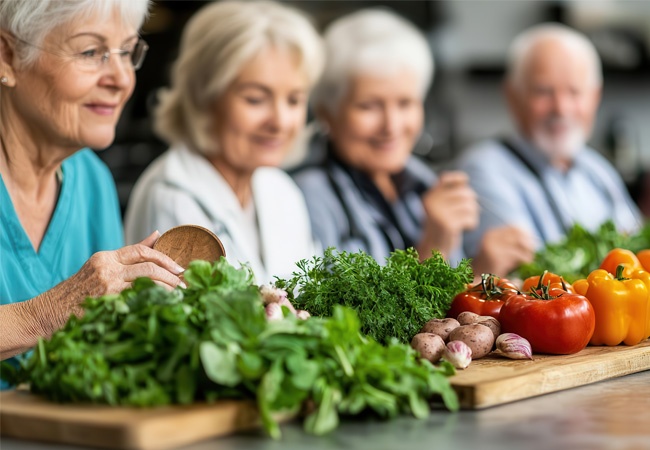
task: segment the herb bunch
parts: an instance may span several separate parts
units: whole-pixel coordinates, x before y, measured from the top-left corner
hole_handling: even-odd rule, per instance
[[[351,253],[328,248],[323,256],[301,261],[297,264],[298,269],[289,280],[276,280],[276,286],[286,290],[297,307],[308,311],[314,316],[332,316],[336,305],[344,305],[356,311],[361,319],[361,332],[384,344],[389,343],[394,336],[401,343],[408,343],[427,321],[433,318],[443,318],[455,295],[466,288],[466,284],[472,281],[472,270],[468,260],[464,260],[455,268],[450,266],[439,252],[433,252],[431,257],[420,263],[417,251],[412,248],[393,252],[386,260],[383,266],[377,263],[373,257],[363,252]],[[292,295],[297,289],[298,295]]]
[[[555,243],[550,243],[536,253],[533,261],[522,265],[510,276],[523,279],[542,273],[546,270],[561,275],[569,282],[573,282],[581,278],[586,278],[593,270],[597,269],[608,252],[615,248],[623,248],[636,252],[642,249],[650,248],[650,224],[647,224],[636,233],[629,235],[618,232],[613,221],[605,221],[595,232],[590,232],[577,223],[570,229],[567,235],[562,241]]]
[[[351,309],[336,307],[331,318],[298,319],[283,306],[283,320],[268,322],[257,287],[253,285],[250,271],[234,268],[223,259],[213,264],[197,261],[192,263],[185,273],[188,289],[169,292],[147,279],[137,279],[132,288],[119,294],[86,300],[84,317],[73,317],[48,340],[40,340],[32,355],[17,370],[5,365],[3,376],[16,383],[28,382],[32,391],[58,402],[85,402],[144,407],[232,398],[255,399],[265,428],[274,439],[281,435],[272,413],[282,411],[299,411],[307,402],[313,406],[304,422],[305,430],[315,434],[323,434],[337,427],[340,415],[355,415],[369,410],[387,419],[403,412],[420,418],[428,416],[430,398],[438,393],[450,409],[458,409],[457,398],[447,379],[454,371],[447,362],[437,367],[420,358],[409,346],[393,342],[383,346],[359,333],[359,319]]]

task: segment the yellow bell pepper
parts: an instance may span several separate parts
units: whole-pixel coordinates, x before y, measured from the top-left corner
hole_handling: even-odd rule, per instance
[[[623,277],[624,265],[619,265],[614,276],[602,268],[592,271],[587,278],[576,281],[573,285],[576,292],[587,297],[595,310],[596,327],[589,344],[614,346],[623,343],[627,345],[634,345],[650,337],[650,273],[640,270],[630,271],[626,270],[626,278]]]

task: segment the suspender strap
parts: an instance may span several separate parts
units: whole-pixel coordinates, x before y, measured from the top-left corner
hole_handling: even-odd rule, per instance
[[[499,142],[524,164],[535,177],[543,191],[557,223],[564,232],[565,234],[569,232],[569,228],[563,219],[564,217],[554,197],[543,180],[542,175],[538,168],[533,165],[528,159],[524,157],[516,146],[506,138],[500,138]]]

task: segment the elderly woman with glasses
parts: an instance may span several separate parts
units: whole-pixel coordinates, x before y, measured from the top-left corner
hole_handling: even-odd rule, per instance
[[[463,232],[478,226],[479,208],[474,191],[469,187],[467,175],[461,172],[447,172],[437,176],[411,153],[423,128],[424,100],[433,75],[433,61],[427,41],[412,24],[387,10],[369,9],[350,14],[333,22],[325,32],[327,66],[314,92],[313,104],[324,133],[314,133],[309,143],[310,151],[305,166],[295,172],[295,179],[303,190],[310,211],[315,234],[324,247],[332,246],[349,251],[363,250],[381,262],[395,249],[416,248],[422,258],[429,257],[434,249],[450,260],[457,261],[463,256],[462,247]],[[515,229],[501,228],[493,231],[473,261],[475,275],[489,272],[504,276],[520,262],[532,257],[532,245],[524,234]]]
[[[314,249],[308,213],[301,192],[288,175],[278,168],[304,126],[309,91],[324,65],[321,39],[308,20],[292,8],[269,1],[224,1],[208,5],[196,13],[185,29],[178,58],[173,69],[171,89],[163,91],[155,116],[157,133],[171,144],[171,148],[147,169],[135,186],[126,214],[125,227],[127,242],[135,242],[155,229],[163,231],[174,226],[189,223],[200,225],[213,231],[223,242],[227,258],[233,263],[247,263],[260,284],[272,281],[274,276],[289,276],[300,259],[313,257]]]
[[[82,314],[80,303],[87,297],[120,292],[138,277],[145,276],[170,289],[182,283],[178,276],[182,270],[173,260],[151,248],[158,235],[153,234],[137,245],[123,247],[122,226],[114,182],[108,169],[89,148],[106,148],[114,139],[116,123],[134,87],[136,69],[140,66],[147,46],[139,39],[138,30],[147,14],[148,0],[3,0],[0,4],[0,353],[2,360],[24,352],[34,346],[40,337],[47,337],[64,324],[71,314]]]

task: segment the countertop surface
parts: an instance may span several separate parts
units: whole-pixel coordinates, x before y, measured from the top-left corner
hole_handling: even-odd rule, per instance
[[[639,373],[477,411],[462,411],[454,413],[435,409],[427,420],[419,420],[409,417],[401,417],[390,422],[369,419],[342,423],[336,432],[323,437],[316,437],[305,434],[298,423],[283,425],[283,439],[276,442],[257,432],[216,439],[182,447],[186,450],[233,449],[257,450],[382,449],[465,450],[469,449],[494,450],[570,450],[631,450],[650,449],[650,370]],[[80,449],[81,447],[48,444],[5,438],[1,438],[0,445],[1,450],[47,450]]]

